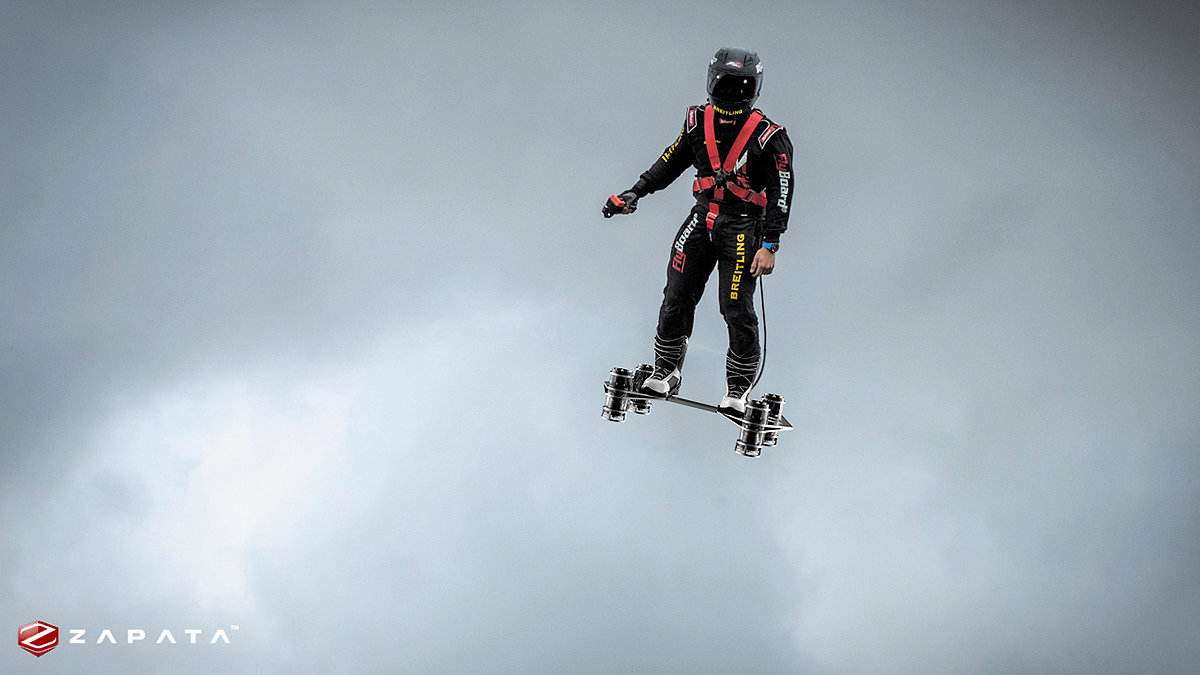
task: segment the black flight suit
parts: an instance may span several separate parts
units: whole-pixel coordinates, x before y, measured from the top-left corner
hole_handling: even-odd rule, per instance
[[[787,226],[792,199],[792,146],[785,130],[762,116],[749,137],[732,173],[722,177],[714,170],[706,142],[706,114],[713,115],[712,130],[721,167],[748,117],[726,118],[706,106],[691,106],[679,136],[639,179],[632,189],[640,197],[665,188],[690,167],[697,169],[693,189],[697,202],[679,229],[671,250],[655,342],[656,366],[669,370],[680,367],[687,341],[693,330],[694,311],[714,266],[718,269],[720,310],[728,327],[727,379],[748,389],[759,364],[758,320],[753,305],[755,280],[750,274],[750,264],[762,242],[778,243]],[[749,194],[763,193],[749,200],[743,198]]]

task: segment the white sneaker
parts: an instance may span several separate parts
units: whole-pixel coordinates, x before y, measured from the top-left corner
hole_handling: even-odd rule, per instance
[[[678,393],[681,382],[681,374],[679,369],[675,369],[668,373],[664,374],[660,371],[656,369],[643,383],[641,388],[643,392],[649,393],[661,397],[668,397]]]
[[[719,404],[718,409],[724,412],[729,412],[734,413],[740,416],[744,415],[749,392],[748,390],[738,393],[727,388],[726,393]]]

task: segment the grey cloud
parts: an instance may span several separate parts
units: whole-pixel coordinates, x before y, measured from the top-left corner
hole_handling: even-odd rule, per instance
[[[0,278],[0,428],[3,438],[0,598],[10,627],[38,618],[94,628],[240,625],[228,649],[61,648],[38,661],[13,646],[0,652],[6,673],[44,666],[185,672],[288,670],[852,672],[1190,672],[1200,660],[1196,647],[1196,425],[1200,161],[1195,14],[1185,3],[947,3],[793,3],[712,25],[724,7],[544,4],[514,8],[436,5],[173,8],[5,5],[0,16]],[[766,280],[768,364],[761,389],[784,393],[796,430],[757,463],[733,456],[731,426],[689,410],[664,409],[619,427],[599,420],[600,382],[608,368],[647,359],[670,237],[689,205],[683,183],[645,200],[632,218],[602,220],[601,200],[630,183],[675,135],[686,105],[702,101],[703,63],[724,41],[758,48],[769,68],[761,104],[795,140],[797,203],[777,272]],[[699,399],[717,395],[725,333],[711,296],[702,301],[684,387]]]

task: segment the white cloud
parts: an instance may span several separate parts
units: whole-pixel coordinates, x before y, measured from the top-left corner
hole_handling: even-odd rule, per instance
[[[295,536],[308,513],[328,491],[327,477],[344,458],[347,419],[356,397],[353,389],[314,379],[231,373],[222,378],[181,383],[132,409],[121,411],[98,431],[87,461],[76,465],[65,491],[103,498],[98,506],[111,509],[112,520],[89,533],[93,544],[126,552],[125,562],[145,581],[156,580],[202,606],[236,605],[246,600],[246,559],[252,549],[275,546]]]

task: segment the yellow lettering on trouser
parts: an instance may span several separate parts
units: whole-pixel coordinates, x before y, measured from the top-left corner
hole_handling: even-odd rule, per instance
[[[736,249],[737,255],[735,268],[730,289],[730,299],[738,299],[738,292],[745,261],[745,234],[738,234],[736,239],[737,243]]]

